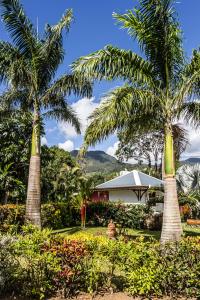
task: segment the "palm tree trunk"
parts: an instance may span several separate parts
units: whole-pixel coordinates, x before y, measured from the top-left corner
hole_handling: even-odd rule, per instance
[[[41,161],[40,154],[40,125],[39,123],[40,119],[39,114],[39,110],[35,107],[34,114],[33,128],[32,135],[32,139],[31,156],[29,168],[28,190],[27,190],[26,213],[26,220],[37,226],[41,229],[41,199],[40,176],[40,159]]]
[[[164,243],[171,241],[179,241],[181,237],[182,233],[182,229],[181,222],[179,207],[178,203],[177,188],[175,176],[174,156],[173,145],[173,137],[172,133],[171,126],[167,126],[165,130],[165,136],[164,159],[164,190],[165,188],[164,197],[164,204],[163,221],[161,237],[161,242]]]

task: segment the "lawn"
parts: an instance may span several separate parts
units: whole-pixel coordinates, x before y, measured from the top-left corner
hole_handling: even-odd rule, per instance
[[[105,236],[107,231],[107,227],[86,227],[84,230],[80,227],[68,227],[70,228],[66,228],[59,230],[53,231],[53,233],[61,233],[72,236],[77,233],[82,232],[94,235],[94,236],[101,235]],[[159,231],[140,230],[134,229],[126,229],[126,234],[132,238],[137,238],[135,237],[143,236],[146,238],[152,237],[159,240],[161,232]],[[188,224],[183,224],[184,235],[187,236],[200,236],[200,227],[196,228],[186,225]]]

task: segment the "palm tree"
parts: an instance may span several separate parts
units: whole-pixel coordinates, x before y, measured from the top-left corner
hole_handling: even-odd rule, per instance
[[[119,131],[128,129],[140,133],[157,131],[161,129],[164,133],[164,169],[165,197],[163,223],[161,239],[162,242],[180,240],[182,230],[177,195],[177,190],[175,177],[174,148],[172,125],[182,116],[198,125],[200,118],[200,104],[192,100],[190,96],[194,82],[198,81],[200,73],[200,68],[194,68],[195,60],[186,66],[183,52],[181,31],[176,16],[173,5],[173,0],[139,0],[139,7],[122,15],[114,13],[114,18],[127,30],[129,35],[137,41],[146,59],[130,50],[123,50],[109,45],[103,49],[77,60],[72,66],[75,74],[85,74],[88,79],[99,80],[109,80],[118,79],[126,81],[124,85],[116,88],[103,97],[101,104],[90,117],[90,123],[85,135],[85,147],[92,145],[118,130]]]
[[[31,148],[31,156],[29,170],[28,188],[26,206],[26,219],[40,227],[41,226],[40,205],[41,200],[40,185],[40,135],[41,113],[43,113],[43,117],[53,118],[70,122],[75,128],[77,132],[80,132],[80,124],[75,113],[67,103],[65,98],[71,94],[83,96],[91,96],[91,85],[81,76],[66,74],[54,81],[57,69],[64,59],[63,38],[63,30],[68,32],[73,18],[72,9],[67,10],[59,22],[55,26],[46,25],[44,34],[41,38],[27,17],[22,6],[18,0],[0,0],[1,14],[3,21],[8,32],[10,33],[13,43],[0,41],[0,80],[9,84],[9,90],[5,93],[3,97],[8,103],[19,107],[23,110],[31,110],[33,114],[32,143]]]

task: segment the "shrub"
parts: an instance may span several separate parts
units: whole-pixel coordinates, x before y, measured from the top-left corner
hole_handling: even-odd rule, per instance
[[[42,205],[42,212],[41,210],[42,218],[42,225],[43,227],[47,227],[53,229],[59,229],[71,226],[80,225],[80,214],[79,210],[69,206],[68,204],[64,203],[60,202],[62,203],[51,203]]]
[[[80,225],[80,211],[74,208],[70,208],[66,203],[50,203],[42,205],[41,213],[42,217],[42,226],[53,229],[59,229],[64,228],[70,226]],[[24,224],[25,222],[25,205],[16,205],[10,204],[8,205],[0,205],[0,231],[5,232],[19,232]]]
[[[108,202],[101,202],[97,203],[89,203],[87,207],[87,215],[86,220],[88,225],[99,226],[107,226],[111,218],[117,224],[119,228],[127,228],[140,229],[145,227],[145,221],[152,212],[146,205],[125,205],[118,203],[119,204]],[[80,225],[81,222],[80,217],[80,213],[79,209],[74,208],[65,203],[53,203],[43,204],[41,210],[42,220],[42,224],[43,228],[60,229],[67,227]],[[0,230],[3,232],[19,232],[24,224],[25,220],[25,206],[21,205],[0,205]]]
[[[19,230],[24,223],[25,219],[24,217],[25,215],[25,207],[21,205],[7,204],[9,205],[0,205],[0,230],[4,232],[6,232],[13,229],[15,230]]]
[[[92,203],[88,205],[87,210],[87,223],[97,226],[107,226],[111,218],[115,222],[122,228],[128,228],[139,229],[144,228],[146,217],[153,212],[145,205],[140,204],[138,205],[126,205],[119,203],[118,204],[110,202],[100,202],[96,203]]]
[[[12,253],[12,249],[11,245],[13,244],[15,240],[12,236],[8,235],[0,235],[0,295],[3,295],[10,290],[10,286],[12,286],[14,282],[14,275],[19,266],[18,262],[14,259],[14,257]]]
[[[200,238],[185,238],[178,244],[170,244],[162,245],[153,239],[146,242],[143,238],[139,238],[133,241],[125,242],[122,240],[110,240],[103,236],[95,236],[89,235],[83,232],[68,237],[61,235],[54,236],[49,230],[39,231],[32,226],[22,227],[22,234],[14,236],[6,235],[0,237],[0,294],[5,296],[5,293],[9,291],[11,294],[27,296],[31,298],[43,299],[53,293],[63,291],[65,296],[80,291],[93,293],[94,291],[107,290],[113,290],[128,291],[131,295],[135,296],[139,295],[150,298],[156,296],[163,296],[167,295],[176,299],[180,296],[200,298]]]
[[[84,259],[88,254],[85,245],[80,241],[68,241],[60,237],[52,239],[49,245],[44,245],[43,250],[44,253],[52,253],[59,261],[60,270],[55,274],[54,281],[57,289],[64,291],[64,296],[67,296],[71,292],[75,290],[80,289],[84,284],[84,276],[85,272],[84,263]]]

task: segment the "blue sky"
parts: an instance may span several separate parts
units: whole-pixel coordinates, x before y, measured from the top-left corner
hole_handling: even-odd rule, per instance
[[[45,23],[55,24],[59,19],[67,8],[73,8],[75,20],[73,23],[69,34],[63,38],[66,51],[66,57],[64,63],[60,68],[58,74],[66,73],[69,69],[70,63],[79,57],[87,54],[102,48],[109,43],[119,47],[132,50],[138,52],[137,44],[129,37],[125,31],[119,29],[112,17],[112,12],[118,12],[123,13],[128,9],[133,8],[138,1],[130,0],[46,0],[23,0],[22,2],[28,15],[35,25],[38,16],[39,22],[39,32],[42,33]],[[200,46],[200,20],[199,16],[200,10],[200,0],[178,0],[176,4],[177,11],[184,35],[184,45],[187,56],[190,57],[193,49]],[[53,121],[46,123],[46,137],[48,145],[58,144],[66,149],[79,148],[82,142],[82,136],[75,136],[71,127],[66,124],[58,124]],[[83,123],[83,129],[86,125],[86,116],[97,106],[101,96],[107,91],[121,83],[113,82],[111,83],[104,82],[95,84],[93,96],[92,100],[70,98],[69,101],[77,111],[81,118]],[[96,146],[95,149],[101,149],[107,151],[112,154],[117,137],[113,136],[104,142]],[[0,23],[0,38],[6,40],[10,38]],[[200,144],[195,144],[193,153],[197,154]],[[194,132],[193,138],[195,141],[197,137]]]

